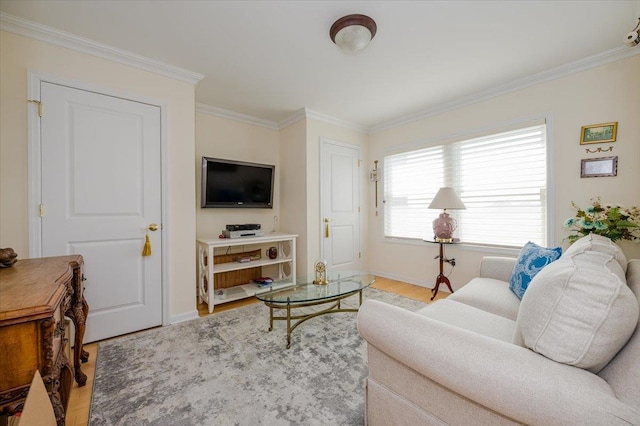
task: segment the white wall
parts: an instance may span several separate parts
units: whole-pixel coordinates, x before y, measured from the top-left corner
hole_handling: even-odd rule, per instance
[[[256,223],[261,224],[262,230],[266,233],[272,231],[274,226],[274,216],[280,217],[280,196],[279,183],[281,179],[279,148],[279,132],[276,130],[219,117],[208,113],[196,112],[196,150],[193,164],[196,170],[194,186],[196,190],[196,232],[199,237],[217,237],[227,224],[237,224]],[[259,208],[201,208],[201,160],[203,156],[241,161],[275,165],[275,181],[273,209]]]
[[[0,247],[13,247],[22,259],[28,257],[29,249],[28,231],[27,102],[27,74],[29,70],[45,74],[49,74],[160,100],[168,106],[167,138],[169,215],[169,223],[164,225],[169,232],[168,260],[169,264],[170,315],[174,317],[195,312],[195,207],[195,170],[192,163],[195,153],[194,107],[195,101],[193,85],[106,60],[7,32],[0,32],[0,149]]]
[[[280,204],[280,230],[288,232],[298,234],[297,245],[297,259],[296,266],[298,274],[304,274],[307,262],[307,197],[306,184],[307,180],[306,167],[306,120],[302,119],[288,126],[280,131],[280,156],[281,172],[280,189],[281,193]]]
[[[581,206],[587,206],[591,197],[601,196],[604,202],[616,202],[628,205],[640,205],[640,78],[640,55],[504,95],[482,102],[440,114],[371,135],[369,164],[376,159],[382,161],[386,148],[421,141],[446,139],[452,135],[470,133],[481,129],[532,116],[549,115],[553,121],[554,163],[552,171],[555,175],[555,197],[549,201],[555,205],[554,222],[555,244],[561,244],[568,233],[561,227],[564,220],[574,214],[569,202],[574,201]],[[373,272],[432,287],[438,271],[437,261],[431,259],[437,254],[437,246],[427,243],[416,245],[397,244],[383,241],[382,215],[376,217],[374,210],[370,209],[369,265]],[[615,121],[619,122],[617,142],[610,144],[590,145],[589,148],[613,146],[613,153],[587,154],[579,143],[581,126]],[[447,253],[458,261],[451,277],[454,291],[478,273],[479,258],[488,253],[466,250],[460,247],[450,247]],[[580,179],[580,159],[618,155],[618,175],[614,177]],[[640,245],[622,241],[620,244],[628,257],[640,258]],[[373,188],[369,187],[369,197],[373,198]]]

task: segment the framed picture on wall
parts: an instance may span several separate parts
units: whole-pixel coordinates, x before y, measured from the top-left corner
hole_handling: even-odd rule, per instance
[[[598,177],[617,176],[617,166],[618,156],[614,156],[610,157],[604,157],[589,159],[581,159],[581,178],[594,177]]]
[[[580,144],[582,145],[586,144],[607,143],[616,141],[618,121],[609,123],[598,124],[594,125],[582,126],[581,131],[581,137]]]

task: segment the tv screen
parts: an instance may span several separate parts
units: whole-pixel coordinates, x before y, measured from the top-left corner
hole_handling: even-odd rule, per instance
[[[206,208],[273,208],[273,191],[275,166],[237,161],[202,157],[202,194],[201,207]]]

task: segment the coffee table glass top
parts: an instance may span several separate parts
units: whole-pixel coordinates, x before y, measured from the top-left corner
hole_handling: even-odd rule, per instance
[[[296,279],[296,285],[287,288],[256,294],[257,299],[264,302],[278,304],[297,304],[334,298],[356,293],[370,286],[375,280],[375,276],[357,271],[342,271],[338,272],[327,272],[327,276],[328,284],[320,285],[311,283],[315,278],[314,274],[298,277]]]

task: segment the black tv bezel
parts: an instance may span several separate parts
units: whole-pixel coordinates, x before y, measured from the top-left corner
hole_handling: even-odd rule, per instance
[[[201,175],[201,208],[260,208],[273,209],[274,188],[275,178],[275,165],[265,164],[225,159],[202,156]],[[208,162],[213,162],[243,166],[257,167],[271,170],[270,195],[270,203],[249,203],[227,202],[214,202],[207,203],[207,180]]]

